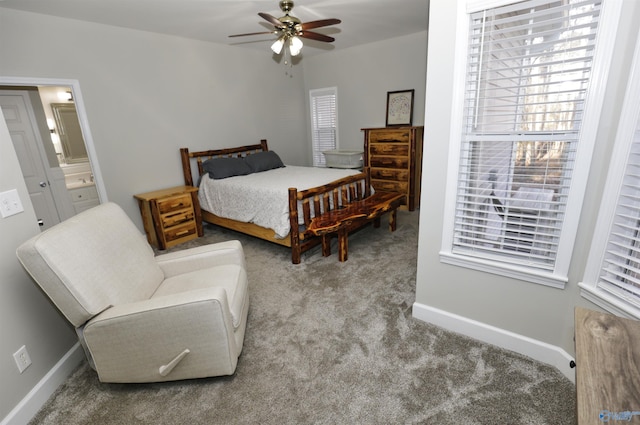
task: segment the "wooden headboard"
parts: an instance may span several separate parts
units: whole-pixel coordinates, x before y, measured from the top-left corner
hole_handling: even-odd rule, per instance
[[[192,152],[189,152],[188,148],[181,148],[180,151],[185,185],[190,186],[194,186],[194,180],[191,165],[192,161],[196,162],[198,172],[197,176],[204,175],[203,162],[210,158],[223,157],[242,157],[259,152],[268,151],[267,140],[263,138],[259,144],[249,145],[223,149]]]

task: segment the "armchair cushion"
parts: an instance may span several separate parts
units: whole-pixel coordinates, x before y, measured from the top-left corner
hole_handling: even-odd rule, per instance
[[[154,257],[154,253],[142,234],[119,206],[109,203],[89,212],[90,219],[83,213],[75,216],[34,237],[18,248],[18,257],[44,291],[70,322],[77,327],[110,306],[149,298],[156,290],[165,277]]]
[[[214,287],[223,289],[226,300],[229,306],[234,328],[237,329],[242,319],[242,314],[244,310],[244,305],[246,301],[245,296],[247,292],[247,279],[245,270],[239,266],[231,264],[232,265],[223,265],[212,268],[197,270],[179,275],[166,279],[154,294],[153,298],[173,295],[179,293],[187,291],[192,291]],[[212,274],[215,274],[216,278],[212,285],[211,278]]]

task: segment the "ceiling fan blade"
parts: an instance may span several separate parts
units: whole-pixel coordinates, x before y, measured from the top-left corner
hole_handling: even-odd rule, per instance
[[[258,15],[269,22],[277,28],[283,28],[286,26],[276,18],[273,16],[269,14],[260,12]]]
[[[300,26],[302,30],[306,30],[316,28],[327,26],[334,25],[341,23],[341,20],[337,19],[325,19],[323,20],[319,20],[302,23],[301,22]]]
[[[227,37],[233,37],[250,36],[254,35],[271,34],[275,34],[275,31],[269,31],[265,32],[260,32],[248,33],[240,34],[230,35]]]
[[[332,37],[322,34],[314,32],[308,31],[301,31],[296,34],[296,35],[300,36],[299,37],[311,39],[319,41],[328,42],[333,42],[335,39]]]

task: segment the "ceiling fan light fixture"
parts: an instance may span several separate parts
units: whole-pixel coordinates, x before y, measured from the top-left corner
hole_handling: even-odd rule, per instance
[[[332,42],[336,40],[332,37],[318,32],[308,31],[311,29],[320,28],[340,24],[341,20],[333,18],[310,21],[304,23],[296,17],[291,15],[290,13],[294,6],[294,0],[279,0],[279,7],[286,14],[279,18],[267,13],[260,12],[258,15],[269,23],[274,28],[270,31],[264,32],[265,31],[231,35],[228,37],[252,36],[266,34],[274,34],[279,36],[271,46],[272,52],[277,55],[281,54],[283,50],[286,56],[288,47],[290,57],[299,55],[303,47],[303,43],[302,38],[310,39],[322,42]]]
[[[284,36],[280,37],[271,45],[271,50],[276,54],[280,54],[284,45]]]
[[[303,44],[302,40],[298,37],[297,36],[293,36],[290,40],[290,45],[289,47],[291,56],[296,56],[301,52],[303,45]]]

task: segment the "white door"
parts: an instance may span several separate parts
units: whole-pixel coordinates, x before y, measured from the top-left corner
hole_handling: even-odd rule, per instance
[[[39,139],[36,135],[36,126],[28,112],[32,107],[27,93],[19,91],[0,91],[0,104],[22,171],[23,175],[34,209],[42,231],[60,222],[60,220],[49,184],[39,147]]]

